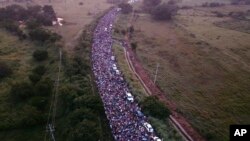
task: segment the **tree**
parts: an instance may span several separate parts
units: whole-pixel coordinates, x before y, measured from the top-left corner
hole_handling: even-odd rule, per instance
[[[47,59],[48,57],[48,52],[45,50],[36,50],[35,52],[34,50],[33,56],[36,61],[43,61]]]
[[[12,74],[12,71],[8,65],[2,62],[0,62],[0,79],[8,76]]]
[[[120,5],[119,3],[119,7],[123,10],[121,10],[123,14],[128,14],[132,12],[133,8],[130,4],[126,3],[121,3]]]
[[[40,65],[36,67],[31,71],[35,74],[42,75],[46,72],[46,70],[45,66],[41,65]]]
[[[23,81],[25,82],[18,82],[11,86],[10,95],[13,102],[21,102],[26,100],[34,94],[33,92],[33,88],[31,84],[27,82]]]
[[[143,0],[143,2],[144,6],[149,7],[154,7],[160,4],[161,2],[161,0]]]
[[[92,110],[93,110],[93,112],[97,114],[103,111],[102,103],[100,97],[95,95],[89,94],[87,94],[83,96],[77,99],[76,99],[75,103],[80,107],[84,106]]]
[[[73,139],[71,140],[76,141],[95,141],[100,140],[100,130],[101,130],[97,123],[95,121],[87,120],[86,119],[77,124],[75,128],[72,133]],[[87,112],[86,114],[88,114]]]
[[[136,51],[137,45],[137,44],[138,43],[135,42],[131,43],[131,46],[132,50]]]
[[[41,80],[41,75],[37,74],[33,74],[35,73],[29,75],[29,77],[30,81],[34,84],[38,83],[37,82]]]
[[[29,105],[36,107],[39,111],[43,111],[45,109],[48,102],[48,101],[45,97],[35,96],[36,97],[32,97],[29,101],[29,103],[28,101]]]
[[[46,79],[41,81],[36,84],[34,88],[34,92],[36,96],[40,96],[44,97],[48,96],[52,93],[53,85],[52,81],[48,78]]]
[[[41,26],[39,22],[36,21],[38,20],[33,19],[31,19],[27,21],[26,24],[27,28],[30,29],[35,29],[40,27]]]
[[[36,40],[42,42],[44,42],[50,39],[50,33],[49,32],[44,30],[45,29],[37,28],[35,29],[34,29],[29,32],[29,37],[30,35],[31,40]]]
[[[155,20],[170,20],[173,18],[171,17],[177,14],[178,7],[176,5],[164,4],[166,3],[162,4],[158,6],[153,9],[151,14]]]
[[[155,97],[151,96],[146,98],[145,98],[142,103],[142,108],[145,113],[154,117],[161,119],[165,119],[169,117],[171,113],[169,109],[164,105],[165,104],[161,102]]]

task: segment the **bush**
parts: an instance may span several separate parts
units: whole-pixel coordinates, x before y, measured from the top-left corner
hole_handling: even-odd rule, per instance
[[[48,101],[47,100],[47,99],[43,97],[35,96],[36,97],[32,97],[29,101],[29,103],[28,101],[29,105],[36,107],[39,111],[43,111],[44,110],[46,106]]]
[[[35,84],[39,81],[41,80],[41,75],[35,74],[30,74],[29,77],[30,81],[34,84]]]
[[[35,29],[40,27],[41,26],[40,23],[36,22],[38,21],[34,19],[31,19],[26,22],[26,27],[29,29]]]
[[[50,79],[46,79],[42,81],[41,81],[36,84],[34,88],[34,92],[36,96],[43,96],[43,97],[51,95],[53,87],[53,83]]]
[[[8,76],[12,74],[12,71],[9,66],[2,62],[0,62],[0,79],[1,79]]]
[[[150,97],[145,98],[142,103],[142,108],[145,113],[146,114],[147,114],[153,117],[160,119],[165,119],[169,117],[171,113],[169,109],[164,105],[165,104],[161,102],[155,97],[150,96]]]
[[[178,7],[175,5],[164,4],[166,3],[162,4],[158,6],[153,9],[151,15],[152,13],[153,18],[156,20],[170,20],[173,18],[171,17],[177,14]]]
[[[43,61],[47,59],[48,57],[48,52],[44,50],[36,50],[33,54],[34,59],[37,61]]]
[[[45,66],[41,65],[40,65],[36,67],[31,71],[35,74],[42,75],[46,72],[46,70]]]
[[[143,0],[143,2],[144,6],[149,7],[154,7],[160,4],[161,2],[161,0]]]
[[[29,33],[29,35],[32,41],[33,40],[43,42],[44,42],[50,39],[50,33],[49,32],[44,30],[45,29],[38,28],[31,30]]]
[[[134,33],[134,27],[132,26],[131,25],[128,29],[130,33]]]
[[[130,4],[126,3],[121,3],[120,5],[119,3],[119,7],[123,10],[121,10],[123,14],[128,14],[132,12],[133,8]]]
[[[135,51],[137,47],[137,43],[136,42],[132,42],[134,43],[131,43],[131,47],[133,51],[134,50]]]
[[[220,17],[218,18],[224,17],[224,14],[220,12],[216,11],[214,12],[213,13],[217,16],[215,17]]]
[[[13,102],[22,102],[26,100],[33,95],[34,95],[33,91],[33,87],[30,83],[26,82],[18,82],[11,86],[10,95]]]

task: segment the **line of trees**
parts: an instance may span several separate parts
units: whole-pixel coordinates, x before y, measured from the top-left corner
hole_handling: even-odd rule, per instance
[[[243,4],[250,5],[250,0],[231,0],[231,4],[234,5]]]
[[[157,97],[151,96],[147,97],[146,97],[141,103],[143,111],[146,115],[151,116],[157,118],[161,120],[165,120],[165,119],[169,118],[169,117],[171,113],[171,111],[166,107],[164,103],[160,102],[158,98],[157,100]]]
[[[121,7],[121,12],[124,14],[128,14],[132,12],[133,10],[133,8],[130,4],[126,3],[122,3],[118,5],[119,7],[120,9]]]
[[[175,0],[171,0],[167,3],[162,3],[162,1],[160,0],[144,0],[143,2],[143,6],[144,10],[152,15],[153,19],[158,20],[171,20],[173,16],[175,16],[176,15],[178,10],[178,5],[177,7],[176,2]]]
[[[52,6],[48,5],[43,6],[43,7],[36,5],[37,6],[32,6],[25,8],[19,5],[11,5],[4,8],[0,8],[0,21],[4,21],[8,20],[13,21],[26,21],[30,19],[33,19],[45,26],[52,26],[52,22],[55,21],[56,21],[56,15],[54,10]]]
[[[21,7],[23,6],[17,5],[10,5],[12,6],[8,6],[5,8],[0,8],[0,25],[8,31],[18,36],[20,40],[21,40],[25,39],[29,37],[31,40],[41,42],[41,43],[48,42],[54,43],[62,38],[61,37],[61,36],[57,34],[44,29],[42,26],[51,26],[52,22],[56,20],[56,15],[52,6],[46,5],[44,7],[38,6],[33,6],[26,8]],[[24,30],[26,29],[21,26],[26,26],[27,31]]]

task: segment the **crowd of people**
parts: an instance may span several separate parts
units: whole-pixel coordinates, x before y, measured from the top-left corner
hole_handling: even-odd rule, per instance
[[[148,122],[147,118],[141,113],[141,109],[136,102],[128,99],[127,95],[130,91],[128,84],[123,78],[123,76],[118,69],[116,60],[112,51],[112,41],[113,43],[112,34],[112,25],[116,17],[119,12],[119,9],[115,8],[105,15],[99,22],[95,30],[94,35],[94,39],[92,47],[92,67],[94,74],[96,83],[102,100],[104,104],[105,112],[108,119],[113,136],[116,141],[151,141],[156,138],[154,130],[150,131],[145,127],[145,123],[149,123]]]

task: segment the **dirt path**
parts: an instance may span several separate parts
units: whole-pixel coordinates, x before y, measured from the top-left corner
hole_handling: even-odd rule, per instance
[[[126,52],[125,55],[128,63],[131,69],[135,74],[138,78],[145,89],[148,93],[149,95],[153,95],[158,97],[160,101],[164,102],[167,106],[171,110],[172,114],[170,117],[170,119],[174,126],[182,135],[185,139],[185,140],[192,141],[205,141],[205,140],[190,124],[183,116],[176,112],[176,105],[167,98],[167,94],[164,94],[157,85],[156,86],[150,78],[148,74],[144,69],[140,63],[138,58],[137,58],[135,54],[132,50],[130,46],[130,42],[127,36],[125,37],[125,41],[123,44],[124,47]]]

